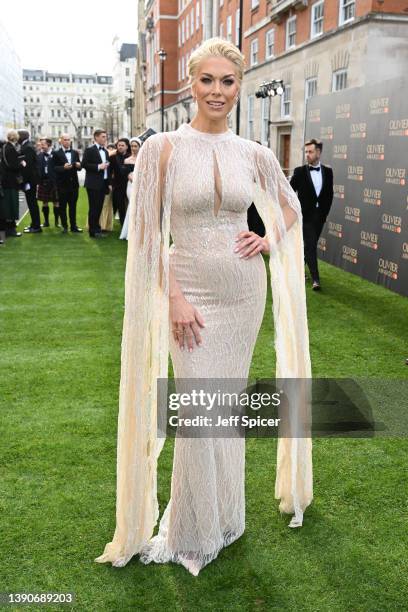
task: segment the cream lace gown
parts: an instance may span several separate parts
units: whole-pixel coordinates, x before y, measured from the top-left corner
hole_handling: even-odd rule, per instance
[[[128,217],[129,224],[118,424],[116,527],[113,538],[95,561],[121,567],[137,554],[143,563],[171,561],[182,564],[195,575],[219,554],[221,549],[241,536],[245,527],[245,440],[241,438],[175,438],[175,444],[170,499],[161,518],[157,536],[151,537],[160,515],[157,498],[157,463],[164,441],[157,436],[157,378],[167,377],[169,351],[176,379],[246,379],[265,306],[267,276],[262,254],[243,260],[235,251],[237,233],[248,229],[246,212],[253,200],[261,215],[271,247],[269,265],[273,301],[276,359],[276,376],[309,380],[311,376],[305,296],[302,229],[300,204],[271,150],[237,136],[231,131],[218,134],[203,133],[184,123],[177,131],[152,136],[143,145],[137,159]],[[298,424],[306,419],[307,395],[301,385],[300,389],[288,388],[287,434],[278,441],[275,493],[281,512],[294,514],[289,527],[301,527],[304,511],[312,499],[311,439],[297,436]],[[191,352],[180,350],[171,333],[168,296],[170,266],[186,298],[204,317],[205,327],[201,329],[202,345]]]
[[[179,149],[173,190],[170,229],[173,243],[170,249],[170,262],[185,297],[203,316],[206,326],[201,330],[202,344],[191,352],[179,348],[170,331],[170,350],[175,378],[247,378],[254,346],[264,313],[267,282],[265,264],[261,253],[246,260],[234,252],[238,232],[248,230],[247,210],[252,201],[252,183],[251,164],[244,158],[237,160],[231,146],[235,139],[233,132],[218,134],[201,133],[186,123],[183,133],[186,137],[186,146]],[[244,531],[245,521],[244,472],[245,439],[228,438],[176,438],[170,500],[160,523],[159,533],[142,551],[140,559],[143,563],[173,561],[188,564],[198,570],[215,558],[222,547],[237,539]]]

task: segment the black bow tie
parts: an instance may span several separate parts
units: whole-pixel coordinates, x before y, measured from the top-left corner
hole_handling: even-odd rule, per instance
[[[63,151],[66,153],[72,153],[72,149],[67,149]]]
[[[309,170],[311,171],[315,170],[313,171],[318,171],[319,173],[320,169],[320,166],[318,167],[309,166]]]
[[[100,146],[99,145],[99,150],[104,150],[104,147]]]

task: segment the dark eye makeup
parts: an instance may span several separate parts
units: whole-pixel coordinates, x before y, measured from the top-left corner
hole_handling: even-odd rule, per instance
[[[230,78],[226,78],[228,79],[223,80],[223,84],[224,84],[228,86],[232,85],[234,82],[234,80]],[[201,82],[206,83],[212,82],[210,81],[212,80],[208,77],[201,77]]]

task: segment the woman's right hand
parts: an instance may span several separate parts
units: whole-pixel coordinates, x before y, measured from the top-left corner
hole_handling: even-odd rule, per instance
[[[181,293],[173,297],[170,297],[169,306],[169,314],[172,333],[175,340],[179,345],[182,351],[186,345],[190,353],[193,349],[194,340],[198,347],[202,344],[200,329],[205,326],[203,318],[196,308],[195,308],[186,300]]]

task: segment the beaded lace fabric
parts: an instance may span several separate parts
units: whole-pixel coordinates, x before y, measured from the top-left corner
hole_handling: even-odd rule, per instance
[[[234,253],[236,234],[248,229],[246,212],[253,200],[264,223],[271,248],[269,264],[273,302],[277,379],[304,379],[305,385],[286,385],[289,399],[288,426],[278,443],[275,495],[280,500],[279,511],[292,514],[291,527],[302,526],[304,509],[312,502],[312,447],[310,438],[297,435],[299,423],[307,417],[309,395],[307,383],[311,378],[304,278],[302,224],[300,204],[271,150],[236,135],[231,131],[215,134],[201,132],[184,123],[178,130],[149,137],[137,157],[130,205],[118,425],[116,522],[114,537],[97,561],[123,567],[136,553],[143,563],[179,562],[195,575],[218,555],[219,551],[241,536],[245,528],[245,440],[241,438],[175,438],[171,497],[161,518],[157,535],[152,534],[159,517],[157,497],[157,461],[165,440],[157,436],[157,378],[167,378],[169,352],[176,379],[204,378],[246,379],[265,307],[267,280],[264,260],[261,253],[246,260]],[[185,297],[203,315],[202,344],[191,352],[179,349],[169,327],[169,267],[174,273]]]

